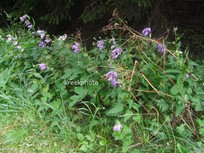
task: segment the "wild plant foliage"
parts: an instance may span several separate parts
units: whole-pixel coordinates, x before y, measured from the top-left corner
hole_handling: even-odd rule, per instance
[[[202,145],[203,131],[203,119],[202,112],[204,111],[203,72],[203,67],[188,58],[187,50],[181,50],[180,45],[180,36],[177,32],[177,28],[172,29],[176,40],[169,42],[166,36],[155,39],[152,34],[152,27],[146,27],[143,31],[139,32],[135,31],[119,18],[116,11],[112,22],[103,29],[108,35],[102,38],[95,38],[91,49],[86,48],[79,34],[74,37],[69,36],[65,34],[61,36],[51,36],[44,30],[36,30],[34,24],[29,16],[25,15],[20,18],[20,25],[17,31],[10,30],[0,34],[0,76],[0,88],[1,110],[15,108],[14,106],[19,105],[18,101],[12,101],[2,93],[14,94],[11,87],[18,86],[25,88],[26,94],[32,102],[32,105],[36,113],[42,118],[49,117],[48,125],[51,125],[51,131],[57,132],[62,131],[64,125],[68,123],[74,123],[79,125],[76,131],[77,139],[80,143],[77,149],[83,152],[93,152],[95,143],[90,136],[84,136],[83,130],[88,131],[97,132],[99,144],[98,148],[103,152],[109,148],[109,152],[115,151],[130,152],[188,152],[203,151]]]

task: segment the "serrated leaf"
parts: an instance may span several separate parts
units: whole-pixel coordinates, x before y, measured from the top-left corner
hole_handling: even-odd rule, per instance
[[[161,112],[165,112],[169,109],[169,105],[168,104],[165,100],[161,99],[157,101],[157,106],[160,108]]]

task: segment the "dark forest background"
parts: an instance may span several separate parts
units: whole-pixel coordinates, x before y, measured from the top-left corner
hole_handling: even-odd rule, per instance
[[[119,0],[67,0],[0,0],[0,25],[2,28],[6,26],[6,20],[5,12],[8,13],[11,18],[17,19],[24,14],[27,14],[35,19],[36,25],[40,29],[45,29],[50,33],[55,35],[67,33],[68,34],[73,34],[79,30],[81,31],[83,40],[88,43],[91,38],[99,36],[102,28],[107,25],[112,15],[113,10],[117,9],[121,18],[129,23],[127,24],[136,30],[141,32],[142,29],[146,27],[151,27],[153,31],[152,34],[155,37],[160,37],[170,29],[170,30],[177,26],[180,34],[182,34],[182,44],[183,48],[187,47],[192,58],[204,59],[204,0]]]

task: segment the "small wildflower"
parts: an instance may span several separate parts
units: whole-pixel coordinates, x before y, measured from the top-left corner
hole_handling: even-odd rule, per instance
[[[40,36],[41,39],[44,39],[45,35],[45,31],[43,30],[37,30],[37,32]]]
[[[44,43],[48,43],[47,44],[51,42],[51,40],[50,39],[46,37],[44,41],[46,42]]]
[[[111,55],[112,59],[114,59],[119,58],[117,57],[121,54],[122,50],[120,47],[118,48],[114,48],[116,49],[112,50]]]
[[[40,69],[42,70],[46,69],[46,65],[43,63],[39,64],[38,64]]]
[[[25,24],[28,28],[29,25],[31,25],[30,21],[27,21],[26,19]]]
[[[61,36],[57,39],[60,40],[65,41],[67,37],[67,34],[65,34]]]
[[[30,25],[26,26],[30,29],[33,27],[31,23]]]
[[[39,47],[44,48],[45,46],[44,42],[41,41],[38,45]]]
[[[122,127],[123,126],[119,123],[118,122],[115,126],[114,124],[113,131],[120,131]]]
[[[37,30],[37,33],[40,34],[44,33],[44,30]]]
[[[186,73],[185,76],[187,78],[191,77],[190,76],[189,73]]]
[[[165,50],[165,49],[162,44],[158,44],[157,47],[158,52],[162,54]]]
[[[14,39],[13,38],[9,33],[7,36],[6,34],[7,40],[5,41],[10,42]]]
[[[74,42],[76,43],[70,47],[74,50],[75,54],[76,53],[80,50],[79,49],[80,44],[78,42]]]
[[[151,34],[151,28],[145,28],[142,32],[142,33],[145,37],[149,35],[150,32]]]
[[[17,46],[18,44],[17,40],[16,42],[15,40],[13,43],[14,46]]]
[[[24,50],[25,49],[21,46],[19,45],[17,46],[16,47],[16,48],[23,52]]]
[[[20,21],[23,22],[24,22],[27,16],[25,15],[24,15],[20,17]]]
[[[100,49],[98,50],[102,50],[103,49],[104,41],[101,40],[97,42],[97,47]]]
[[[117,79],[117,72],[109,71],[109,72],[105,74],[106,79],[110,82],[113,87],[115,87],[117,84],[116,77]]]
[[[112,41],[111,50],[115,48],[115,44],[116,44],[115,40],[114,36],[110,41],[111,43]]]

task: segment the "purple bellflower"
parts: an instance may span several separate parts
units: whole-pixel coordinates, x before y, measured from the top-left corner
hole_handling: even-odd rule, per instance
[[[151,34],[151,28],[145,28],[142,32],[143,36],[145,36],[145,37],[149,35],[150,32]]]

